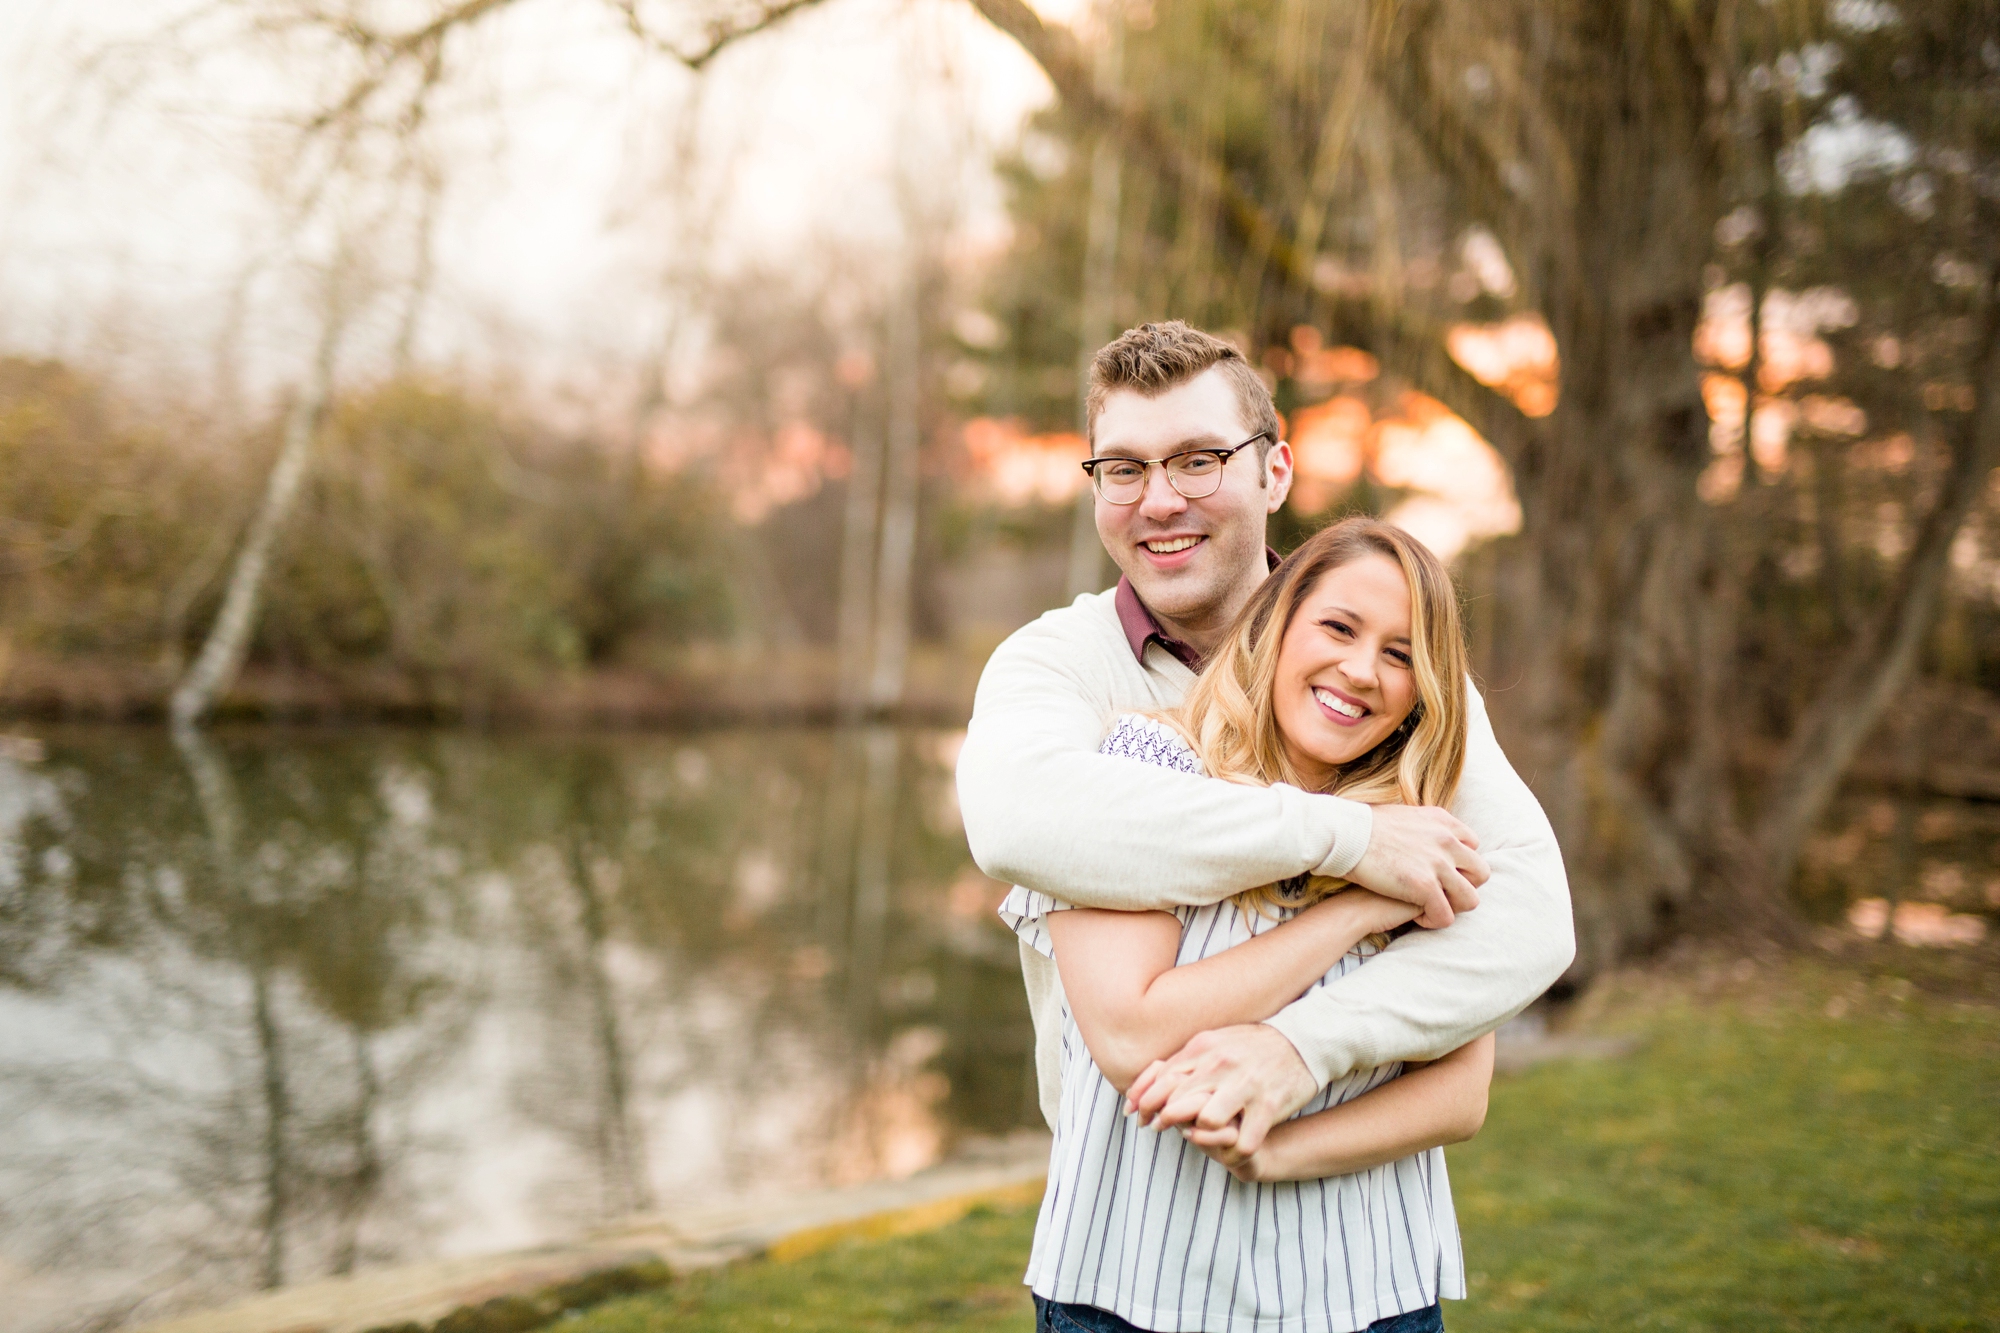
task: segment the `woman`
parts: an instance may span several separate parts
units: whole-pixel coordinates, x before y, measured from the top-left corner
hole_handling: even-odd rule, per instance
[[[1245,1330],[1420,1333],[1443,1328],[1437,1300],[1464,1297],[1463,1265],[1441,1145],[1470,1138],[1482,1124],[1493,1055],[1490,1036],[1417,1070],[1394,1064],[1357,1072],[1328,1088],[1230,1170],[1178,1133],[1150,1133],[1127,1118],[1123,1093],[1142,1072],[1204,1030],[1267,1019],[1301,994],[1364,964],[1417,909],[1335,881],[1299,878],[1208,907],[1133,913],[1080,909],[1016,888],[1000,911],[1025,940],[1055,960],[1065,989],[1063,1095],[1050,1176],[1028,1273],[1043,1330]],[[1370,518],[1351,518],[1314,535],[1259,588],[1181,708],[1160,718],[1120,717],[1102,746],[1105,752],[1234,781],[1295,786],[1377,803],[1449,804],[1466,750],[1464,639],[1454,589],[1439,561],[1405,532]]]

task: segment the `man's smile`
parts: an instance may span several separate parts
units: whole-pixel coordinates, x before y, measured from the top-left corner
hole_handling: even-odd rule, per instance
[[[1198,551],[1208,540],[1207,534],[1176,534],[1142,538],[1138,543],[1152,568],[1163,570],[1176,569],[1190,562]]]

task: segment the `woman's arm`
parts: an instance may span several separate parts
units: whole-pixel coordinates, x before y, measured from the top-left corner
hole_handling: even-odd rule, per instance
[[[1416,907],[1351,888],[1312,906],[1289,921],[1214,956],[1185,966],[1175,966],[1181,939],[1181,922],[1169,913],[1070,909],[1044,917],[1068,1004],[1091,1055],[1107,1079],[1122,1092],[1151,1063],[1172,1053],[1200,1031],[1266,1019],[1295,999],[1361,939],[1413,919]]]
[[[1200,1147],[1245,1182],[1314,1179],[1356,1172],[1432,1148],[1471,1139],[1484,1124],[1493,1065],[1495,1037],[1489,1033],[1431,1063],[1408,1072],[1356,1098],[1323,1111],[1275,1125],[1256,1152],[1244,1158],[1228,1146]]]

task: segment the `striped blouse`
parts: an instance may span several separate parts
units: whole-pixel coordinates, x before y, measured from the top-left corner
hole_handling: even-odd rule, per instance
[[[1123,1099],[1096,1067],[1065,1004],[1063,1014],[1061,1102],[1047,1190],[1040,1211],[1026,1281],[1044,1299],[1107,1309],[1141,1328],[1169,1333],[1269,1330],[1290,1333],[1354,1333],[1372,1322],[1465,1295],[1463,1260],[1442,1150],[1436,1148],[1361,1172],[1318,1180],[1243,1184],[1173,1132],[1143,1130],[1123,1113]],[[1174,910],[1184,926],[1177,964],[1208,958],[1279,923],[1227,903]],[[1152,719],[1121,716],[1100,750],[1197,774],[1201,763],[1177,733]],[[1001,916],[1033,949],[1054,957],[1042,918],[1068,905],[1016,887],[1001,905]],[[1315,1096],[1298,1114],[1307,1115],[1360,1095],[1398,1076],[1401,1064],[1356,1071]],[[1360,966],[1377,951],[1365,942],[1346,955],[1314,986],[1322,986]]]

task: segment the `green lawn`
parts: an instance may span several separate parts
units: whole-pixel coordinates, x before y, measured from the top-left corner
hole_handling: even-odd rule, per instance
[[[1726,965],[1624,978],[1593,994],[1576,1020],[1590,1031],[1639,1036],[1643,1049],[1618,1061],[1555,1063],[1498,1082],[1484,1134],[1449,1155],[1472,1278],[1471,1300],[1446,1305],[1453,1332],[1628,1330],[2000,1330],[2000,1008],[1914,987],[1876,962],[1867,966],[1794,962],[1779,968]],[[561,1325],[575,1333],[649,1333],[653,1330],[1029,1330],[1033,1320],[1018,1281],[1033,1227],[1033,1210],[982,1213],[931,1235],[847,1246],[788,1264],[753,1264],[601,1307]]]

